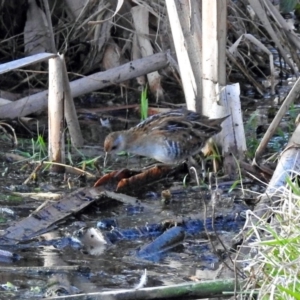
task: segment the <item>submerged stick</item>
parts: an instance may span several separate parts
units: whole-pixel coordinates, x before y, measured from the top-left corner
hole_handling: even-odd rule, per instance
[[[185,299],[182,297],[187,297],[189,299],[199,299],[223,296],[225,292],[228,297],[233,295],[236,287],[236,283],[235,279],[226,279],[224,280],[212,280],[194,283],[184,283],[175,285],[135,289],[122,290],[80,294],[67,296],[55,297],[50,299],[72,299],[77,300],[82,299],[88,299],[92,300],[96,299],[107,300],[116,299],[114,300],[149,299]],[[240,286],[236,289],[239,290]]]

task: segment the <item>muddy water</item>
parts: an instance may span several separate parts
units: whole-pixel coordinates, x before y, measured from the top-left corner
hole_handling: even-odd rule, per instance
[[[85,249],[75,249],[70,246],[60,249],[50,246],[38,245],[41,241],[70,236],[83,227],[95,227],[99,221],[107,219],[117,220],[118,229],[139,228],[169,220],[178,220],[194,218],[202,220],[212,216],[213,212],[211,205],[211,192],[205,187],[196,190],[192,189],[196,184],[188,183],[188,188],[183,188],[183,179],[186,174],[182,173],[155,184],[147,186],[133,193],[140,206],[146,205],[142,211],[132,213],[131,208],[124,204],[114,201],[105,206],[92,205],[85,210],[63,221],[53,230],[34,240],[35,246],[24,245],[4,249],[16,253],[20,259],[14,261],[7,259],[0,260],[0,284],[11,283],[10,291],[0,290],[0,299],[6,298],[10,295],[18,299],[30,299],[44,295],[51,296],[56,290],[62,293],[97,292],[111,289],[130,288],[136,286],[146,268],[148,277],[146,286],[157,286],[196,280],[217,278],[222,266],[222,259],[227,257],[226,252],[220,244],[215,232],[209,231],[210,240],[203,230],[192,234],[187,234],[183,242],[155,260],[137,258],[137,251],[145,245],[151,242],[155,237],[144,236],[134,239],[122,239],[114,243],[105,245],[98,254],[89,252]],[[53,175],[46,171],[39,174],[37,181],[26,186],[21,185],[33,169],[24,162],[15,163],[8,159],[4,154],[14,152],[8,143],[4,142],[0,162],[0,208],[11,208],[13,215],[4,211],[0,216],[0,229],[5,230],[14,222],[26,217],[44,201],[12,195],[12,191],[31,192],[36,190],[69,193],[67,181],[62,175]],[[87,159],[102,155],[99,162],[103,163],[102,143],[108,130],[99,126],[98,120],[90,121],[83,128],[87,130],[83,135],[92,139],[90,145],[81,150]],[[237,213],[245,208],[241,190],[237,189],[234,193],[227,194],[231,184],[220,187],[223,193],[215,208],[214,216],[222,216]],[[148,163],[148,160],[131,157],[117,156],[111,162],[110,169],[117,169],[121,167],[139,167]],[[218,236],[229,249],[232,244],[232,238],[237,234],[239,227],[231,230],[218,229]],[[82,186],[92,186],[94,181],[80,182],[77,177],[69,175],[68,179],[73,191]],[[263,192],[264,187],[253,185],[246,186],[247,190],[243,198],[254,198],[257,192]],[[167,205],[161,201],[161,191],[169,187],[172,192],[171,202]],[[270,145],[277,151],[283,146],[286,136],[276,137]],[[271,105],[265,104],[264,108],[258,111],[264,120],[269,113]],[[74,151],[72,158],[75,162],[81,160]],[[29,152],[31,142],[21,144]],[[91,173],[97,174],[95,168]],[[258,126],[267,126],[265,123]],[[217,247],[218,254],[214,253]]]
[[[84,249],[75,249],[69,246],[62,249],[58,249],[52,246],[38,246],[38,242],[45,240],[50,240],[71,235],[83,227],[95,227],[100,220],[111,219],[117,220],[118,229],[138,228],[168,220],[179,220],[195,217],[203,220],[211,216],[212,212],[210,205],[210,192],[205,188],[196,191],[182,186],[182,180],[185,174],[180,174],[175,177],[144,188],[135,195],[140,203],[136,206],[147,206],[142,211],[134,210],[127,205],[112,201],[112,203],[103,207],[93,204],[85,210],[62,222],[53,230],[34,240],[36,246],[24,245],[4,249],[11,251],[19,256],[18,260],[3,259],[0,263],[1,284],[10,283],[14,286],[9,292],[3,290],[0,294],[0,298],[10,294],[23,299],[51,295],[53,290],[71,293],[104,291],[109,289],[132,288],[137,284],[145,269],[147,269],[148,277],[146,286],[155,286],[188,281],[195,276],[199,279],[214,277],[216,270],[220,267],[221,259],[213,250],[211,244],[203,230],[195,234],[187,234],[185,240],[179,245],[160,256],[155,260],[139,259],[136,254],[141,247],[153,241],[154,237],[144,236],[129,240],[125,239],[106,245],[99,254],[89,253]],[[25,163],[9,163],[3,154],[1,158],[1,172],[4,176],[0,177],[0,204],[2,208],[10,208],[14,214],[2,213],[1,229],[5,231],[8,226],[22,218],[26,217],[44,201],[34,200],[29,197],[12,196],[12,190],[24,192],[47,189],[68,193],[63,175],[51,175],[46,171],[40,174],[37,182],[25,187],[21,185],[31,170],[21,170]],[[229,214],[242,204],[239,198],[224,193],[222,204],[217,205],[215,215],[221,215]],[[230,232],[219,231],[219,235],[228,247],[231,243],[231,239],[236,235],[237,229]],[[170,186],[172,193],[170,204],[164,204],[161,200],[161,191]],[[118,160],[126,164],[136,163],[141,164],[140,160],[119,157]],[[69,176],[74,184],[73,190],[77,189],[75,177]],[[219,247],[215,237],[215,233],[211,233],[212,240]],[[208,208],[207,215],[204,214],[204,203]],[[225,250],[220,249],[221,254],[226,257]],[[3,153],[12,151],[9,147]],[[85,185],[92,185],[93,179]]]

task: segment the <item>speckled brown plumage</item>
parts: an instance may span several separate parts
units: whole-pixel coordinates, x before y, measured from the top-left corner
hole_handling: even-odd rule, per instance
[[[177,109],[169,112],[153,115],[129,130],[113,132],[106,137],[104,144],[104,149],[106,153],[114,153],[124,151],[134,154],[149,157],[161,162],[168,164],[175,164],[181,162],[190,157],[200,152],[207,139],[221,131],[221,123],[228,117],[217,119],[210,119],[207,117],[185,109]]]

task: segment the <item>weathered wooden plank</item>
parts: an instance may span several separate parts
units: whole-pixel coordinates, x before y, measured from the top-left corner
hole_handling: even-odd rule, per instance
[[[79,211],[86,207],[98,199],[102,192],[98,189],[94,188],[83,188],[69,194],[61,200],[55,202],[51,202],[47,205],[38,211],[34,212],[29,216],[17,222],[5,230],[5,234],[0,237],[0,245],[13,245],[23,241],[27,241],[43,233],[47,232],[51,226],[70,215]]]

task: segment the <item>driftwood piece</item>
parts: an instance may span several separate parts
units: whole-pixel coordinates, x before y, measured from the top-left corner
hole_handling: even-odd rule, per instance
[[[110,201],[109,198],[125,204],[136,205],[137,201],[137,198],[128,196],[126,195],[102,190],[95,188],[82,188],[71,193],[58,201],[47,203],[27,217],[14,224],[5,230],[5,234],[0,237],[0,245],[14,245],[20,242],[28,241],[50,230],[60,221],[75,213],[77,213],[91,204],[98,200],[105,201]],[[146,204],[142,204],[149,212],[152,208]]]
[[[104,72],[100,72],[84,78],[76,80],[70,83],[72,97],[76,97],[111,85],[120,83],[127,80],[167,67],[169,63],[168,60],[168,53],[159,53],[134,61],[132,61],[116,68],[114,68]],[[48,91],[44,91],[21,99],[13,103],[11,103],[1,106],[0,117],[2,119],[12,119],[40,111],[45,110],[48,104]]]
[[[29,216],[14,224],[10,227],[6,229],[5,234],[0,237],[0,245],[13,245],[23,241],[27,241],[35,237],[48,231],[51,226],[69,215],[77,212],[94,202],[99,194],[96,189],[89,189],[81,189],[69,194],[64,198],[55,202],[51,202],[39,210],[34,212]]]

